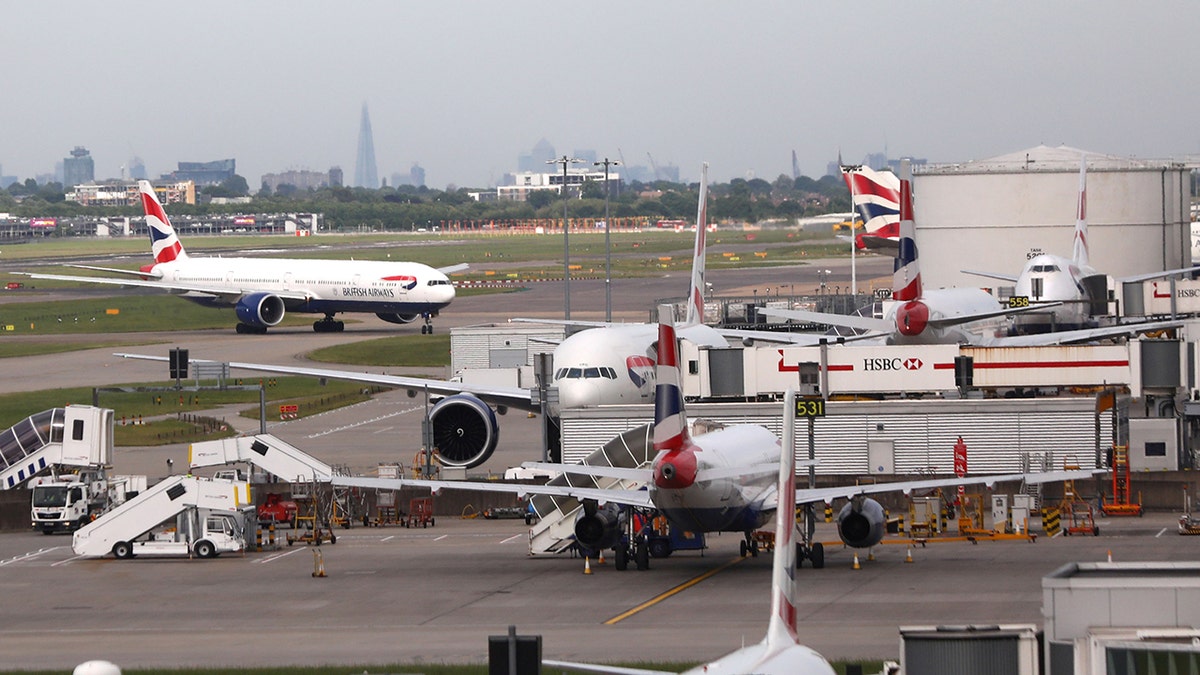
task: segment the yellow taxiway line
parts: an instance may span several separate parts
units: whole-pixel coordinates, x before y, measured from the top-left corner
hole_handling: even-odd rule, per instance
[[[739,556],[724,564],[678,585],[643,603],[604,622],[604,625],[613,625],[642,611],[709,578],[742,561],[746,558]]]

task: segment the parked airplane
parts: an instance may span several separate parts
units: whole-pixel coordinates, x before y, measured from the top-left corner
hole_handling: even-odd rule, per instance
[[[770,616],[766,635],[760,643],[747,646],[686,671],[684,675],[730,675],[750,673],[765,675],[834,675],[831,666],[818,652],[800,644],[797,605],[800,599],[794,572],[797,563],[795,542],[799,539],[795,518],[795,461],[793,452],[781,452],[777,488],[779,499],[776,522],[772,574]],[[659,671],[544,659],[543,666],[572,671],[615,675],[668,675]],[[795,408],[792,404],[795,392],[789,392],[785,400],[785,447],[791,447]]]
[[[1095,325],[1094,315],[1107,313],[1107,276],[1091,266],[1089,256],[1086,187],[1086,154],[1080,163],[1077,215],[1072,256],[1068,258],[1050,254],[1040,254],[1028,259],[1019,275],[1015,276],[1000,273],[962,270],[966,273],[1012,282],[1015,288],[1010,306],[1036,306],[1038,311],[1016,316],[1014,320],[1018,327],[1026,331],[1039,331],[1080,328]],[[1200,267],[1191,267],[1117,278],[1118,283],[1142,281],[1195,271]]]
[[[679,377],[677,338],[670,305],[659,306],[659,331],[653,443],[656,454],[649,467],[627,468],[573,464],[525,463],[529,466],[596,478],[617,478],[644,486],[626,489],[562,485],[532,485],[334,476],[334,485],[391,491],[414,486],[438,490],[451,489],[572,497],[582,501],[573,530],[577,543],[591,551],[613,548],[616,568],[623,570],[632,559],[640,570],[649,568],[649,532],[635,529],[630,509],[661,512],[674,526],[690,532],[742,532],[741,555],[757,555],[757,544],[751,535],[776,513],[780,495],[770,476],[777,470],[781,441],[765,427],[751,424],[733,425],[693,436],[689,433]],[[1033,483],[1090,477],[1091,471],[1061,471],[1035,474],[1014,474],[797,490],[796,499],[806,505],[848,498],[837,519],[840,536],[849,547],[868,548],[881,542],[886,526],[883,506],[866,495],[885,492],[1023,480]],[[809,559],[816,569],[824,566],[824,547],[818,542],[811,542],[812,526],[797,549],[798,560]],[[795,453],[789,446],[781,451]]]
[[[959,288],[924,290],[921,281],[913,215],[910,164],[905,160],[901,162],[900,237],[893,281],[892,298],[895,302],[882,318],[871,316],[852,316],[788,309],[759,308],[761,314],[800,321],[846,327],[865,332],[856,338],[878,338],[890,344],[970,344],[984,346],[1017,346],[1062,344],[1137,334],[1141,332],[1179,326],[1179,321],[1142,322],[1035,335],[1007,336],[1006,317],[1048,307],[1004,307],[990,294],[979,288]]]
[[[155,261],[137,271],[81,265],[75,267],[122,275],[126,278],[75,276],[35,273],[24,273],[33,278],[163,289],[200,304],[213,307],[234,307],[238,318],[237,333],[263,333],[280,323],[287,311],[324,314],[325,318],[313,323],[316,332],[343,331],[344,323],[333,318],[338,312],[373,313],[386,322],[405,324],[424,317],[421,333],[432,333],[431,318],[455,298],[455,289],[445,274],[466,268],[465,264],[437,270],[421,263],[313,259],[190,257],[185,251],[149,181],[138,182]]]

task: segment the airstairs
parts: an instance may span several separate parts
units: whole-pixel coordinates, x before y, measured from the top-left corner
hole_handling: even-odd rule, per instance
[[[530,499],[531,506],[540,519],[530,530],[530,554],[560,553],[568,549],[574,542],[574,527],[576,515],[582,504],[576,498],[544,495],[537,495]],[[652,425],[648,424],[626,431],[587,456],[581,463],[587,465],[635,468],[648,464],[654,457],[652,434]],[[563,474],[549,481],[548,485],[566,485],[581,487],[636,489],[639,485],[631,481],[602,477],[583,476],[574,474]]]
[[[103,467],[109,463],[113,445],[114,415],[112,410],[83,405],[73,405],[63,408],[55,408],[36,413],[0,433],[0,490],[20,487],[33,477],[56,466],[89,467]]]
[[[189,466],[193,469],[242,462],[251,464],[287,482],[328,482],[333,474],[332,467],[284,441],[269,434],[256,435],[194,443],[189,447]]]

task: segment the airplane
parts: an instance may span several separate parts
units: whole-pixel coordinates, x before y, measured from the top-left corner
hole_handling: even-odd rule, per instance
[[[797,610],[799,595],[795,577],[797,529],[795,518],[790,516],[795,513],[795,458],[792,452],[780,452],[777,491],[779,502],[776,519],[769,621],[765,637],[761,642],[744,647],[688,670],[684,674],[705,675],[732,675],[746,673],[766,675],[832,675],[835,671],[820,654],[800,643]],[[543,666],[572,671],[613,675],[667,675],[662,671],[610,666],[547,659],[543,659]],[[785,399],[785,447],[790,447],[795,411],[792,402],[796,393],[789,391]]]
[[[638,570],[649,569],[650,535],[648,528],[637,530],[633,511],[661,513],[674,526],[688,532],[735,532],[743,534],[740,550],[742,556],[757,556],[758,546],[752,535],[776,513],[780,494],[770,477],[777,469],[780,453],[795,453],[792,447],[784,448],[773,432],[756,424],[732,425],[694,435],[689,432],[680,381],[677,335],[670,304],[658,307],[659,317],[653,447],[656,453],[649,466],[636,468],[528,462],[522,466],[582,476],[627,480],[642,487],[608,488],[568,485],[532,485],[505,483],[335,476],[332,480],[335,486],[387,490],[426,486],[435,492],[448,489],[512,493],[519,496],[546,495],[575,498],[582,503],[573,526],[576,542],[588,552],[613,548],[616,569],[625,570],[632,559]],[[813,541],[813,504],[849,499],[836,518],[840,537],[848,547],[871,548],[881,541],[887,525],[883,507],[868,495],[884,492],[920,490],[962,485],[1024,480],[1030,483],[1086,478],[1094,475],[1094,471],[1058,471],[1033,474],[1013,474],[806,489],[796,490],[795,499],[806,507],[808,529],[796,552],[798,562],[808,558],[815,569],[825,567],[824,545]]]
[[[1010,304],[1039,306],[1040,311],[1015,316],[1014,321],[1020,330],[1044,332],[1050,330],[1079,328],[1095,325],[1093,315],[1106,313],[1107,297],[1107,276],[1091,266],[1089,256],[1086,187],[1087,158],[1083,154],[1080,165],[1079,184],[1072,258],[1049,254],[1039,254],[1030,258],[1017,276],[991,272],[963,270],[964,273],[1007,281],[1014,283],[1014,294]],[[1117,278],[1118,283],[1142,281],[1200,270],[1199,266]]]
[[[1063,344],[1134,335],[1143,332],[1180,326],[1180,321],[1150,321],[1032,335],[1007,335],[1006,317],[1042,309],[1053,305],[1016,307],[1004,306],[989,293],[979,288],[922,289],[913,217],[911,166],[907,160],[902,160],[900,176],[900,229],[892,292],[893,304],[882,317],[841,315],[801,310],[759,308],[761,314],[810,323],[821,323],[863,332],[851,339],[876,340],[891,344],[967,344],[979,346],[1027,346]]]
[[[333,319],[337,313],[373,313],[386,322],[403,324],[424,318],[421,334],[433,333],[432,318],[455,298],[455,289],[446,274],[467,268],[466,264],[437,269],[415,262],[346,261],[313,259],[190,257],[183,247],[149,181],[138,182],[155,261],[136,271],[84,265],[71,266],[121,275],[125,278],[77,276],[20,272],[30,278],[163,289],[207,307],[234,307],[238,320],[237,333],[262,334],[282,321],[287,311],[322,314],[326,316],[312,324],[315,332],[341,332],[345,323]]]

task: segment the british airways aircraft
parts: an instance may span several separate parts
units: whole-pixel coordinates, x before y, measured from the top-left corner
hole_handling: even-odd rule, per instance
[[[138,182],[155,261],[136,271],[81,265],[75,267],[122,275],[126,278],[75,276],[34,273],[23,273],[32,278],[164,289],[207,307],[234,307],[238,318],[237,332],[261,334],[280,323],[287,311],[326,315],[312,325],[315,332],[338,332],[344,330],[344,323],[333,319],[337,313],[373,313],[386,322],[405,324],[423,317],[422,333],[433,333],[431,318],[453,301],[456,292],[446,274],[466,268],[465,264],[437,270],[421,263],[314,259],[191,257],[185,251],[149,181]]]

